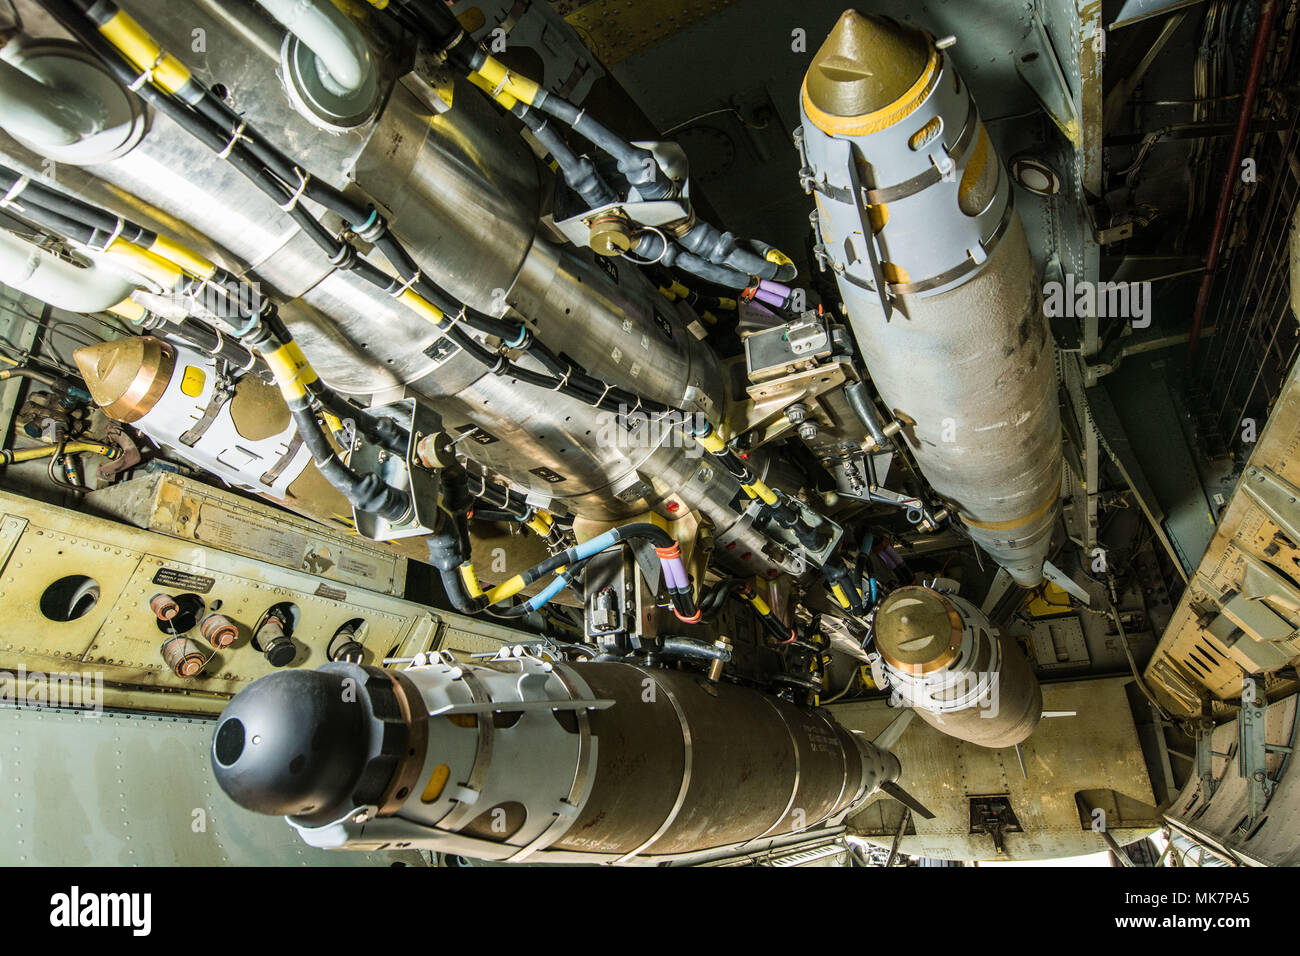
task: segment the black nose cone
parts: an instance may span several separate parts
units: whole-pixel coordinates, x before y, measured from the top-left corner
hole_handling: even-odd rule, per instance
[[[237,694],[220,716],[213,739],[212,762],[217,781],[225,793],[243,807],[261,813],[312,818],[330,811],[349,798],[366,762],[367,717],[363,706],[357,702],[356,682],[343,673],[314,670],[294,670],[265,675]]]

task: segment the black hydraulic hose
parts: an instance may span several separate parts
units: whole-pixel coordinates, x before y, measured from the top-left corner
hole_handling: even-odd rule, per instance
[[[490,505],[521,517],[527,514],[530,509],[526,502],[526,497],[504,486],[488,482],[486,476],[480,473],[466,473],[467,488],[473,497],[486,502]],[[477,491],[473,486],[476,479],[478,483]]]
[[[69,218],[34,202],[15,203],[15,206],[22,216],[36,225],[85,245],[91,245],[95,232],[93,227]]]
[[[468,70],[471,59],[475,51],[472,39],[449,9],[439,0],[391,0],[385,9],[391,12],[394,7],[402,11],[419,24],[434,50],[443,50],[452,62],[463,70]]]
[[[478,504],[476,503],[471,514],[474,519],[495,522],[517,522],[521,516],[506,510]]]
[[[541,90],[532,106],[559,120],[616,160],[620,172],[636,188],[642,199],[655,200],[672,197],[676,187],[659,166],[652,153],[647,149],[633,145],[607,128],[588,113],[558,96]],[[486,52],[479,50],[475,59],[475,66],[481,65],[486,58]]]
[[[728,232],[723,232],[707,222],[699,222],[677,240],[685,249],[717,265],[727,266],[746,274],[766,279],[776,279],[781,270],[777,263],[768,261],[763,257],[740,246],[735,236]]]
[[[693,253],[683,250],[672,241],[657,231],[646,230],[638,235],[633,248],[636,255],[645,260],[679,268],[711,283],[735,290],[747,289],[751,283],[749,275],[732,268],[715,264]]]
[[[482,610],[481,603],[470,596],[459,573],[459,567],[463,562],[459,536],[455,531],[444,531],[427,537],[426,542],[430,557],[430,563],[438,570],[442,584],[449,600],[455,610],[467,614],[475,614]]]
[[[664,656],[677,657],[684,657],[728,663],[732,658],[731,650],[706,641],[684,637],[674,636],[664,636],[662,640],[660,651]]]
[[[862,615],[866,610],[859,595],[858,583],[861,579],[856,579],[844,560],[838,557],[825,563],[822,568],[822,572],[829,588],[839,586],[849,604],[849,610],[856,615]]]
[[[235,369],[246,372],[256,371],[269,376],[269,371],[256,355],[236,340],[218,332],[206,323],[192,317],[185,317],[180,322],[166,325],[159,330],[167,337],[179,339],[186,345],[215,358],[219,358]]]
[[[308,403],[305,399],[288,400],[289,408],[304,444],[309,450],[319,472],[360,511],[376,515],[395,523],[405,519],[411,510],[411,500],[408,494],[391,487],[375,474],[358,475],[339,458],[327,440]]]
[[[616,527],[600,536],[601,538],[610,537],[606,547],[622,541],[637,539],[645,539],[657,547],[670,547],[676,542],[669,533],[651,523],[639,522]],[[582,545],[575,545],[553,556],[521,573],[525,585],[530,584],[547,574],[563,566],[569,565],[586,556],[582,553],[589,542]]]
[[[524,600],[511,607],[500,609],[489,606],[486,610],[492,615],[503,618],[511,618],[522,617],[529,612],[529,600]],[[558,575],[565,583],[564,587],[568,587],[585,569],[591,559],[583,559],[568,567]]]
[[[892,447],[892,443],[884,431],[884,427],[874,403],[869,396],[865,382],[859,381],[846,386],[844,391],[850,407],[879,449],[886,450]]]
[[[590,210],[616,202],[618,197],[612,188],[603,180],[592,161],[588,158],[579,156],[551,126],[548,120],[521,104],[517,104],[512,110],[530,130],[540,143],[555,160],[567,185],[583,198]]]

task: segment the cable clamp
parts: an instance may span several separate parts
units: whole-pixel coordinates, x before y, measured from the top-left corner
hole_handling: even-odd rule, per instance
[[[31,180],[28,175],[22,174],[15,182],[0,200],[0,208],[5,208],[13,204],[16,199],[25,189]]]
[[[244,139],[244,132],[247,126],[247,120],[241,120],[239,124],[234,131],[232,137],[223,149],[217,153],[218,158],[225,160],[229,157],[233,149],[240,139]]]
[[[529,332],[526,326],[520,322],[520,332],[518,337],[514,340],[505,342],[507,348],[517,349],[523,346],[528,340]]]
[[[311,173],[305,173],[295,166],[293,171],[299,176],[299,184],[296,190],[284,204],[280,204],[279,208],[284,212],[289,213],[296,207],[304,192],[311,177]]]
[[[340,245],[338,250],[330,259],[331,264],[342,269],[351,269],[355,256],[355,251],[351,245],[346,241],[340,240]]]
[[[217,338],[217,342],[214,348],[207,353],[212,356],[217,356],[223,347],[224,343],[224,336],[219,328],[214,327],[213,330]]]
[[[107,251],[112,244],[119,238],[124,229],[125,221],[119,217],[116,221],[114,228],[106,240],[98,249],[98,251]],[[96,248],[88,243],[91,248]]]
[[[150,66],[146,69],[127,86],[133,92],[137,92],[147,83],[152,83],[154,79],[154,72],[163,61],[166,54],[160,50],[156,58]]]
[[[574,368],[570,364],[564,374],[558,381],[556,386],[551,390],[559,391],[559,390],[568,386],[570,377]]]
[[[501,79],[492,91],[491,95],[495,100],[503,92],[510,81],[511,77],[510,71],[508,69],[503,72]]]
[[[608,394],[613,387],[611,383],[605,383],[605,387],[604,390],[598,399],[593,403],[591,407],[600,407]]]
[[[394,298],[399,298],[407,292],[412,286],[420,281],[422,277],[420,269],[417,268],[410,278],[405,281],[404,284],[390,294]]]

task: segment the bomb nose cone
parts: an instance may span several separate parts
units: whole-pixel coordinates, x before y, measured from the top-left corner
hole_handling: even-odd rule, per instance
[[[163,395],[174,371],[174,352],[168,344],[151,336],[133,336],[79,348],[74,351],[73,357],[93,399],[109,417],[128,423],[136,421],[149,412]]]
[[[298,670],[271,674],[260,678],[236,695],[221,715],[215,731],[211,754],[214,774],[223,791],[243,808],[266,814],[302,816],[309,818],[349,798],[366,765],[366,710],[357,702],[355,690],[349,693],[348,673]]]
[[[947,665],[958,655],[963,628],[960,616],[948,601],[938,592],[924,587],[910,586],[897,589],[882,601],[877,611],[874,626],[877,649],[891,665],[907,673],[922,675],[931,673]]]
[[[916,83],[926,70],[930,57],[930,41],[924,33],[885,18],[862,15],[851,9],[844,13],[815,56],[806,76],[806,95],[812,105],[823,112],[836,117],[854,117],[878,111],[901,99]]]

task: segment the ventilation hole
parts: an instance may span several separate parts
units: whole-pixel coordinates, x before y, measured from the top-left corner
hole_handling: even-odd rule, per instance
[[[39,601],[39,607],[43,616],[52,621],[63,622],[77,620],[94,608],[100,598],[100,587],[97,581],[85,575],[69,575],[55,581],[46,588]]]
[[[245,744],[245,733],[243,723],[238,718],[231,718],[224,722],[218,729],[214,743],[214,751],[217,761],[223,766],[231,766],[242,754]]]

